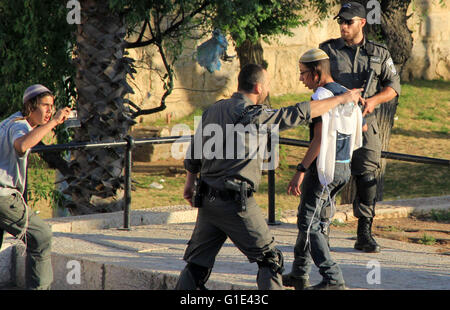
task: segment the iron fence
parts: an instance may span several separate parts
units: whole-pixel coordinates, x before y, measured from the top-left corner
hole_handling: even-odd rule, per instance
[[[70,143],[44,146],[36,146],[30,151],[34,153],[49,152],[57,152],[69,150],[82,149],[110,148],[125,147],[125,171],[124,194],[124,218],[123,229],[130,230],[131,187],[132,159],[132,151],[135,146],[151,144],[166,144],[190,142],[194,136],[180,136],[160,137],[141,139],[135,139],[131,136],[127,136],[124,141],[112,142],[74,142]],[[382,158],[398,160],[417,163],[432,164],[450,166],[450,160],[434,158],[382,151],[381,156]],[[275,214],[275,170],[268,170],[268,225],[276,225]],[[279,144],[300,147],[309,147],[308,141],[285,138],[279,137]],[[269,134],[268,144],[270,147],[270,136]]]

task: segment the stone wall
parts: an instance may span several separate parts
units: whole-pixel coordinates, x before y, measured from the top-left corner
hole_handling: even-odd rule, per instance
[[[419,79],[441,79],[450,80],[450,0],[444,0],[444,8],[439,4],[439,0],[415,0],[408,13],[414,16],[408,20],[408,27],[413,31],[414,44],[411,57],[405,65],[402,75],[402,80]],[[237,88],[237,77],[239,69],[239,62],[236,57],[230,62],[222,62],[222,69],[211,74],[195,62],[195,48],[203,42],[189,42],[175,68],[175,90],[166,100],[167,109],[159,113],[141,117],[138,121],[143,122],[160,118],[177,119],[190,113],[196,108],[211,104],[217,100],[231,95]],[[279,95],[290,93],[299,93],[308,91],[299,81],[299,71],[297,63],[300,55],[310,48],[317,47],[319,43],[328,39],[339,37],[339,29],[334,19],[330,18],[317,25],[303,26],[293,30],[293,37],[282,36],[275,38],[270,45],[263,43],[264,57],[269,63],[268,71],[273,80],[271,87],[271,95]],[[146,108],[157,107],[164,92],[158,72],[164,72],[162,62],[155,48],[150,47],[130,50],[130,56],[135,58],[138,72],[130,83],[136,93],[131,96],[131,100],[140,106]],[[229,40],[228,56],[236,54],[231,40]],[[312,20],[313,16],[306,17]]]
[[[426,80],[439,79],[450,80],[450,0],[443,0],[444,6],[440,5],[438,0],[415,0],[415,6],[410,6],[408,14],[414,14],[409,20],[408,25],[409,29],[413,31],[414,46],[413,46],[412,55],[405,65],[402,75],[402,80],[421,79],[428,79]]]

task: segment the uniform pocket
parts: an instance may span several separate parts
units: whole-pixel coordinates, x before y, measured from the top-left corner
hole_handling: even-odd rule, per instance
[[[20,199],[14,193],[13,195],[5,196],[0,196],[0,218],[6,219],[12,222],[18,222],[24,220],[25,212],[25,207]]]
[[[375,78],[377,78],[381,73],[381,64],[379,63],[375,63],[371,62],[370,65],[370,69],[373,69],[375,72]]]

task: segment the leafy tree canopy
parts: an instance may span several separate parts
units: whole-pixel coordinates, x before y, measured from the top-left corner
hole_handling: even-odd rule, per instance
[[[186,38],[199,38],[217,28],[230,35],[238,46],[246,40],[255,41],[261,38],[267,40],[271,35],[282,34],[291,35],[290,29],[306,22],[300,14],[303,9],[314,11],[323,17],[332,1],[320,0],[229,0],[108,0],[111,10],[124,16],[128,26],[128,34],[137,34],[136,42],[128,42],[126,48],[135,48],[152,44],[158,46],[163,57],[166,52],[170,51],[171,60],[167,60],[167,79],[171,77],[171,66],[183,49],[183,43]],[[18,1],[0,0],[0,119],[20,109],[24,89],[33,83],[42,83],[56,92],[58,106],[68,104],[70,96],[74,94],[73,78],[75,69],[71,61],[75,37],[76,25],[70,25],[66,19],[69,11],[64,1],[40,0],[28,0]],[[165,83],[168,89],[171,83],[166,81]]]
[[[32,84],[40,83],[45,85],[54,91],[57,97],[57,104],[67,104],[71,86],[70,79],[74,74],[74,68],[71,63],[71,58],[75,27],[66,22],[67,9],[60,1],[44,0],[26,0],[18,1],[0,0],[0,115],[1,120],[10,114],[19,110],[22,105],[22,98],[24,90]]]

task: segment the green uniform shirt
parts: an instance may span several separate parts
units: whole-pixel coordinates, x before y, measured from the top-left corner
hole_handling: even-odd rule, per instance
[[[187,170],[195,174],[200,172],[203,180],[212,187],[219,189],[224,189],[224,180],[229,177],[234,177],[249,182],[257,191],[261,177],[263,157],[261,156],[260,145],[265,147],[267,143],[258,144],[250,138],[259,137],[263,142],[267,134],[262,128],[269,128],[278,125],[278,130],[288,129],[310,121],[310,107],[309,102],[298,103],[292,106],[275,109],[269,109],[262,105],[254,105],[244,94],[236,92],[230,99],[217,101],[203,113],[201,126],[197,129],[186,155],[184,165]],[[256,128],[260,131],[246,134],[244,139],[240,140],[244,131],[249,131]]]
[[[369,74],[369,69],[373,68],[375,72],[375,76],[370,88],[367,93],[368,98],[373,96],[387,86],[393,88],[399,96],[401,91],[400,79],[388,50],[386,46],[369,40],[364,39],[362,44],[357,46],[348,46],[342,38],[327,40],[320,44],[319,48],[325,51],[328,55],[330,59],[330,63],[331,75],[335,81],[349,89],[364,87]],[[368,115],[366,118],[375,118]]]

